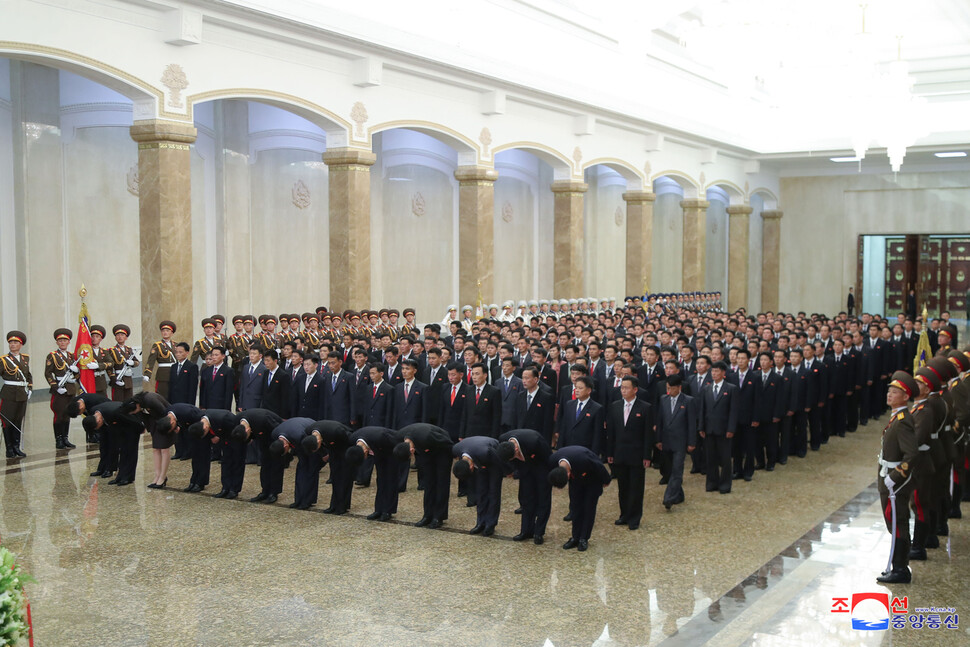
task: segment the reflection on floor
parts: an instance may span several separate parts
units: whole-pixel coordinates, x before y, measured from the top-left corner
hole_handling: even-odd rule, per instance
[[[340,517],[291,510],[293,470],[288,470],[283,498],[273,507],[244,502],[258,491],[258,473],[250,465],[241,498],[230,502],[180,490],[188,481],[189,463],[174,463],[167,491],[148,490],[151,449],[144,450],[136,484],[121,488],[87,477],[97,462],[96,451],[53,452],[48,409],[42,404],[30,404],[26,459],[0,469],[1,537],[39,582],[29,589],[38,645],[248,645],[507,645],[571,647],[657,645],[787,645],[890,644],[890,631],[853,631],[848,613],[832,613],[832,599],[872,591],[908,596],[909,608],[939,606],[970,614],[968,520],[950,521],[951,534],[926,562],[914,564],[914,584],[886,589],[873,581],[885,565],[890,543],[874,500],[875,458],[885,418],[769,473],[757,472],[752,483],[737,482],[732,494],[705,493],[700,475],[686,477],[687,503],[666,513],[656,471],[648,474],[645,518],[638,532],[612,525],[619,511],[613,486],[604,494],[588,552],[564,551],[566,493],[557,491],[545,546],[507,541],[518,531],[514,481],[505,481],[501,520],[494,538],[466,535],[474,522],[473,510],[452,498],[449,522],[440,532],[412,527],[421,515],[413,474],[395,523],[367,522],[375,490],[355,489],[352,515]],[[892,629],[894,644],[967,645],[970,620],[961,618],[960,628]],[[71,437],[84,438],[75,421]]]

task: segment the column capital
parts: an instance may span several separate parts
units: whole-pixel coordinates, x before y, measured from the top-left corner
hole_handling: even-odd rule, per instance
[[[622,193],[622,199],[628,203],[637,203],[654,202],[656,198],[656,194],[650,191],[638,190],[633,190]]]
[[[767,210],[761,212],[761,217],[764,219],[781,219],[783,216],[783,210]]]
[[[742,204],[740,205],[731,205],[727,207],[726,212],[730,215],[749,215],[753,212],[753,208],[748,205]]]
[[[139,143],[140,147],[158,147],[163,143],[184,144],[187,150],[189,144],[196,142],[197,131],[194,127],[183,123],[154,119],[152,120],[141,120],[134,122],[129,131],[133,140]]]
[[[377,157],[375,153],[367,150],[352,148],[336,148],[326,150],[322,156],[323,162],[330,168],[348,168],[358,166],[370,167],[375,164]]]
[[[680,206],[684,209],[707,209],[710,205],[709,201],[700,199],[685,199],[680,202]]]
[[[468,165],[470,166],[460,166],[454,171],[454,176],[462,186],[483,184],[487,185],[491,185],[498,179],[499,175],[497,171],[491,168],[482,166]]]
[[[586,192],[588,189],[588,184],[580,181],[566,180],[556,180],[551,185],[551,192],[561,194],[577,193],[581,194]]]

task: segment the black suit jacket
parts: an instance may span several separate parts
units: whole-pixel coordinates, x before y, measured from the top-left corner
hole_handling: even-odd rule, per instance
[[[458,385],[458,390],[453,404],[451,400],[452,385],[447,381],[441,388],[441,408],[439,414],[439,426],[448,431],[453,441],[457,442],[461,434],[464,415],[464,409],[468,401],[469,386],[463,382]]]
[[[510,379],[509,387],[506,391],[505,384],[505,377],[500,375],[494,383],[494,387],[498,390],[501,396],[502,406],[502,412],[501,425],[504,430],[508,430],[513,428],[515,424],[516,406],[519,394],[525,390],[521,379],[513,375]]]
[[[569,463],[572,479],[578,481],[579,485],[584,487],[597,486],[601,491],[602,487],[610,483],[611,477],[609,472],[595,453],[583,446],[567,446],[559,449],[550,456],[549,461],[550,467],[554,468],[558,466],[560,460],[565,460]]]
[[[552,367],[547,364],[544,364],[540,372],[540,383],[549,387],[552,393],[556,393],[558,391],[559,379],[556,371]]]
[[[439,417],[441,412],[443,385],[448,384],[447,375],[447,368],[443,365],[439,366],[433,380],[431,379],[432,368],[427,364],[420,373],[418,379],[428,386],[425,396],[425,409],[427,421],[432,424],[437,425],[439,421]]]
[[[250,439],[255,439],[260,437],[267,438],[276,438],[271,433],[283,422],[283,418],[275,412],[265,408],[252,408],[240,413],[238,417],[240,422],[244,419],[249,423],[251,431]]]
[[[383,379],[377,389],[375,398],[373,384],[368,385],[366,390],[361,413],[361,427],[388,427],[392,421],[394,402],[394,389]]]
[[[391,428],[399,430],[409,425],[427,422],[427,406],[428,385],[415,379],[412,383],[407,399],[405,401],[405,383],[403,382],[394,387],[394,396]]]
[[[388,382],[393,387],[404,382],[402,367],[399,361],[395,366],[393,374],[389,374],[389,367],[385,371],[384,381]]]
[[[734,433],[739,422],[739,403],[741,395],[739,387],[724,380],[721,385],[720,390],[715,400],[713,392],[714,384],[704,387],[699,398],[701,411],[698,430],[714,436],[723,436],[730,432]]]
[[[274,373],[271,380],[264,387],[262,398],[262,408],[271,411],[284,418],[290,417],[291,392],[291,382],[289,373],[278,367]],[[264,375],[264,379],[268,379],[268,375]]]
[[[473,384],[468,390],[462,417],[460,432],[460,438],[466,438],[474,436],[486,436],[497,439],[500,434],[502,411],[501,393],[494,387],[486,384],[482,389],[481,396],[476,404],[476,388]],[[448,395],[450,399],[450,391]]]
[[[199,374],[199,369],[197,364],[186,359],[179,370],[177,363],[171,367],[167,395],[170,403],[195,404],[198,390]]]
[[[223,363],[213,376],[214,367],[205,367],[201,372],[199,380],[199,404],[201,409],[231,409],[235,382],[234,372],[228,364]]]
[[[613,457],[613,465],[636,466],[643,466],[643,460],[650,458],[654,443],[653,438],[653,430],[654,424],[652,407],[643,400],[635,399],[631,408],[629,416],[625,424],[623,419],[626,402],[621,399],[609,405],[606,420],[607,446],[605,452],[607,457]]]
[[[317,372],[310,376],[304,371],[298,375],[291,388],[291,401],[290,410],[293,416],[309,418],[313,420],[318,420],[322,418],[323,408],[323,396],[324,382],[321,375]],[[310,383],[306,384],[309,377]]]
[[[429,424],[414,424],[400,430],[404,438],[411,439],[415,447],[415,455],[426,454],[443,450],[450,452],[454,443],[447,431],[439,427]]]
[[[546,442],[550,447],[554,432],[555,416],[555,401],[551,393],[545,391],[541,388],[537,388],[530,407],[528,405],[528,392],[523,389],[517,396],[515,407],[515,416],[513,428],[520,429],[531,429],[542,435]]]
[[[656,442],[661,443],[663,451],[685,452],[687,447],[696,445],[698,417],[697,405],[700,400],[682,392],[678,397],[673,412],[669,395],[665,395],[660,398],[654,417],[656,425]]]
[[[354,405],[356,388],[355,375],[350,374],[345,371],[341,370],[336,378],[336,386],[333,385],[333,374],[328,371],[323,377],[323,406],[322,419],[336,421],[349,426],[354,418]]]
[[[591,397],[587,401],[578,418],[576,415],[578,400],[569,400],[562,409],[557,428],[559,435],[557,444],[559,448],[575,445],[582,445],[599,454],[605,449],[604,408]]]
[[[539,432],[532,429],[521,428],[508,431],[500,436],[500,442],[510,441],[513,437],[517,441],[526,463],[548,469],[548,459],[552,452],[548,438]]]
[[[784,399],[785,394],[782,379],[773,371],[767,375],[767,379],[762,379],[762,373],[759,369],[755,374],[754,380],[755,386],[755,405],[751,422],[771,423],[774,418],[781,418],[787,410],[787,403]]]

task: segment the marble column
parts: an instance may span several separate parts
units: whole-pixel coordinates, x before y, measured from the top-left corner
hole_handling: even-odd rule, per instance
[[[762,270],[762,310],[777,312],[779,305],[779,282],[780,260],[781,220],[783,212],[779,210],[766,210],[761,213],[763,221],[763,247]]]
[[[464,304],[477,305],[479,290],[484,304],[490,304],[494,298],[494,184],[499,174],[493,169],[475,166],[460,166],[453,175],[459,182],[459,300]]]
[[[194,337],[192,251],[192,235],[190,145],[195,141],[197,132],[191,125],[161,120],[135,121],[130,130],[131,136],[138,144],[141,311],[142,348],[146,350],[157,337],[159,322],[164,319],[172,320],[178,326],[177,339],[191,341]]]
[[[625,291],[627,295],[644,294],[644,290],[649,290],[652,274],[653,216],[653,206],[656,196],[653,192],[638,190],[623,193],[622,197],[626,203],[627,224],[626,239],[626,272]]]
[[[683,243],[682,280],[681,290],[685,292],[705,290],[705,269],[706,247],[707,209],[710,203],[706,200],[694,199],[687,199],[680,202],[684,217],[683,233],[682,237]]]
[[[324,151],[323,158],[329,169],[329,225],[330,309],[338,312],[349,308],[358,310],[371,305],[371,257],[370,168],[376,161],[376,155],[371,151],[349,148],[338,148]]]
[[[215,163],[216,204],[218,216],[216,252],[218,311],[251,313],[255,310],[265,308],[265,304],[258,308],[253,302],[253,266],[259,267],[259,241],[252,241],[250,160],[249,155],[249,102],[240,100],[222,100],[215,103],[215,113],[217,152]]]
[[[729,220],[729,251],[727,308],[731,312],[748,307],[749,261],[749,219],[753,209],[747,205],[729,205],[727,209]]]
[[[589,186],[582,181],[558,180],[552,183],[551,188],[554,195],[554,257],[553,266],[554,298],[579,298],[584,292],[583,270],[584,262],[584,194]]]

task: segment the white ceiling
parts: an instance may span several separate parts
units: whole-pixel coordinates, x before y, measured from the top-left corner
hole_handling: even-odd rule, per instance
[[[550,95],[572,99],[577,106],[626,115],[663,129],[677,130],[779,162],[786,157],[803,158],[809,151],[849,152],[860,138],[873,151],[886,147],[890,135],[899,135],[902,118],[884,108],[890,100],[865,89],[873,76],[892,74],[911,80],[917,118],[906,143],[912,152],[970,144],[970,0],[586,0],[371,0],[352,4],[339,0],[228,0],[234,4],[377,45],[391,52],[435,60],[506,88],[526,101]]]

